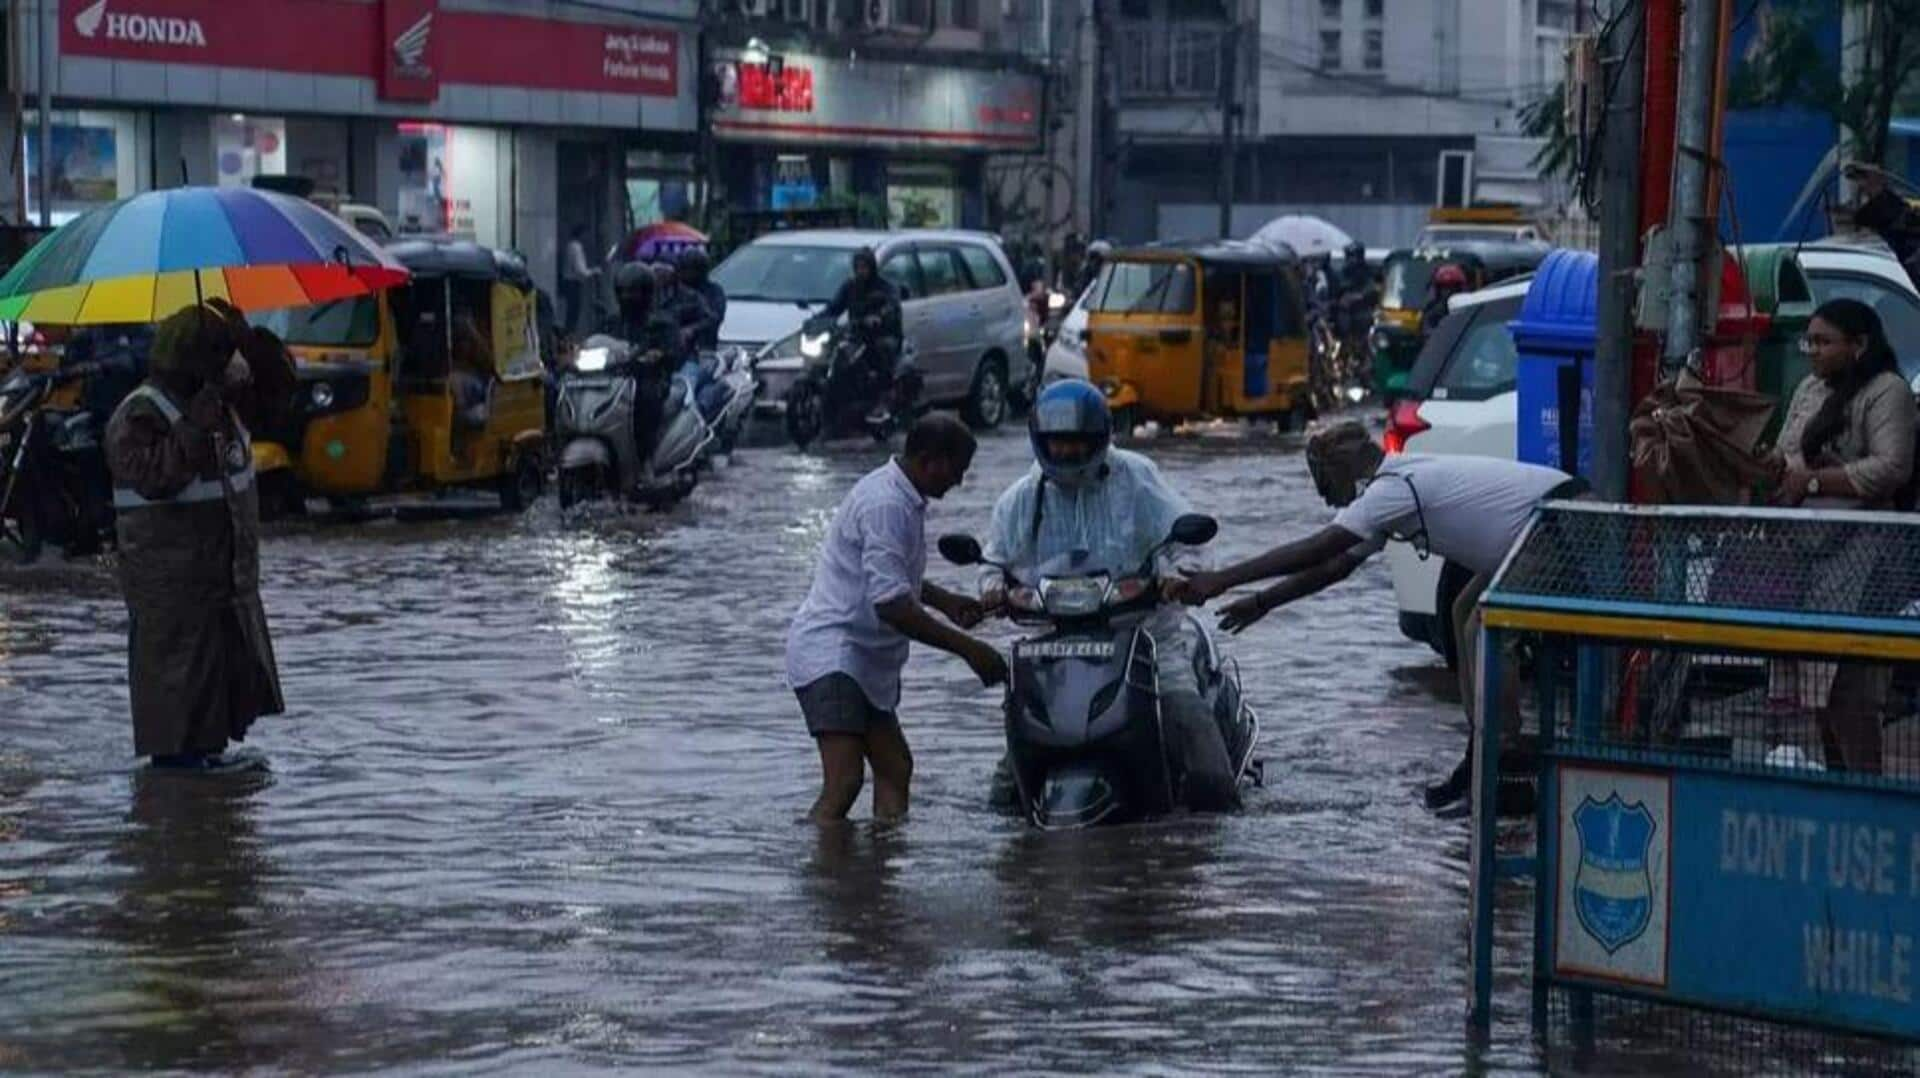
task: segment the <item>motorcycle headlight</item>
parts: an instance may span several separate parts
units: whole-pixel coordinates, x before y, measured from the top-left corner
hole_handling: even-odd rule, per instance
[[[323,411],[331,407],[335,400],[335,393],[331,385],[326,382],[317,382],[311,386],[309,393],[310,403],[314,409]]]
[[[1057,291],[1049,293],[1047,304],[1050,311],[1057,312],[1064,309],[1068,306],[1068,298],[1064,293]]]
[[[799,336],[798,348],[800,355],[808,359],[816,359],[824,354],[827,344],[830,339],[830,334],[809,335],[803,332]]]
[[[1041,605],[1048,614],[1058,617],[1086,616],[1099,612],[1105,604],[1109,588],[1109,580],[1104,576],[1049,578],[1042,580],[1039,590]]]
[[[1389,343],[1389,336],[1383,329],[1375,328],[1369,332],[1368,342],[1371,348],[1377,351],[1385,350]]]
[[[594,373],[603,371],[607,368],[610,358],[610,349],[603,347],[581,349],[575,357],[574,366],[576,370],[586,373]]]

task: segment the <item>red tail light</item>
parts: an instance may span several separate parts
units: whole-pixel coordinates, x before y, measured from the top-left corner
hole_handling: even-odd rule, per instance
[[[1383,447],[1388,454],[1403,453],[1410,438],[1431,428],[1430,424],[1419,415],[1419,401],[1403,400],[1393,405],[1389,413],[1389,420],[1383,439]]]

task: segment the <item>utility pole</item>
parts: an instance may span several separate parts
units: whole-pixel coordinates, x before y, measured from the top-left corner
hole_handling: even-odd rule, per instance
[[[1589,92],[1601,93],[1613,86],[1612,96],[1604,102],[1600,148],[1599,207],[1600,212],[1598,326],[1594,388],[1593,480],[1596,493],[1605,500],[1624,501],[1628,496],[1629,465],[1628,428],[1633,403],[1634,299],[1636,288],[1635,271],[1640,263],[1639,200],[1642,113],[1646,58],[1641,48],[1644,10],[1638,0],[1613,0],[1612,31],[1600,43],[1599,84]]]
[[[1240,28],[1237,23],[1223,32],[1218,105],[1221,119],[1222,145],[1221,172],[1218,185],[1219,195],[1219,232],[1222,239],[1232,238],[1233,232],[1231,219],[1232,207],[1236,200],[1237,128],[1238,97],[1237,76]]]
[[[1677,112],[1673,202],[1669,222],[1671,241],[1671,286],[1663,366],[1671,370],[1684,364],[1703,338],[1701,327],[1706,292],[1704,266],[1714,246],[1713,209],[1708,202],[1710,163],[1718,156],[1713,143],[1720,49],[1719,3],[1696,0],[1685,5],[1682,24],[1681,89]]]
[[[36,26],[38,41],[36,69],[39,95],[38,120],[39,143],[36,161],[40,187],[40,223],[43,228],[51,228],[52,197],[51,174],[52,50],[51,20],[48,11],[49,4],[36,4]]]

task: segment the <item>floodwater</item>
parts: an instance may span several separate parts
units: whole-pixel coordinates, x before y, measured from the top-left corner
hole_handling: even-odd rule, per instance
[[[1266,783],[1242,813],[1073,836],[1039,836],[983,807],[1002,732],[996,707],[959,662],[921,649],[909,669],[902,717],[917,760],[912,820],[895,830],[864,823],[824,831],[798,821],[817,784],[817,761],[782,675],[782,639],[836,500],[885,453],[869,446],[801,456],[782,448],[745,451],[676,510],[652,516],[597,509],[564,521],[550,499],[522,519],[280,527],[265,544],[266,595],[291,713],[254,727],[274,772],[264,781],[155,778],[135,771],[124,691],[124,609],[102,567],[42,567],[0,576],[0,1071],[142,1068],[551,1073],[635,1068],[740,1072],[1218,1070],[1390,1074],[1535,1071],[1553,1062],[1527,1030],[1522,896],[1506,901],[1498,1022],[1488,1043],[1474,1045],[1464,1028],[1468,826],[1428,816],[1416,791],[1451,765],[1465,739],[1448,677],[1431,651],[1401,638],[1383,563],[1231,642],[1265,726]],[[1239,556],[1324,522],[1293,437],[1237,434],[1147,444],[1176,486],[1224,525],[1214,556]],[[930,513],[931,531],[983,529],[992,499],[1026,464],[1026,438],[1012,431],[988,438],[969,482]]]

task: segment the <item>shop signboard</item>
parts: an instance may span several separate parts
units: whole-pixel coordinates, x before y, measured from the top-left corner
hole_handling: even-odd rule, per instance
[[[384,57],[379,80],[381,97],[388,100],[430,102],[438,97],[438,43],[443,35],[436,33],[437,0],[380,0]]]
[[[1677,1002],[1868,1032],[1911,1036],[1915,1031],[1916,937],[1920,937],[1920,804],[1908,793],[1787,774],[1776,778],[1685,769],[1641,769],[1569,761],[1559,764],[1552,945],[1552,973],[1559,982],[1628,990]]]
[[[940,68],[790,53],[749,62],[736,52],[718,50],[713,72],[719,91],[713,128],[721,138],[797,143],[824,142],[998,150],[1033,149],[1039,147],[1040,80],[1018,71]]]
[[[383,98],[431,103],[447,83],[671,98],[679,95],[680,32],[668,27],[628,22],[595,23],[443,8],[434,0],[245,0],[61,0],[60,45],[62,55],[366,78],[377,83]]]

